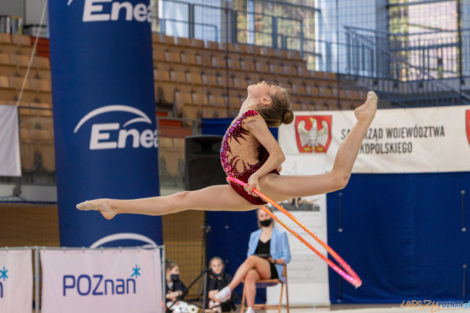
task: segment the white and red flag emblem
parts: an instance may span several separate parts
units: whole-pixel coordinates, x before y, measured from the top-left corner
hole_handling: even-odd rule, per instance
[[[332,119],[332,115],[307,115],[305,116],[296,116],[295,121],[295,125],[296,141],[300,153],[326,153],[331,142]]]

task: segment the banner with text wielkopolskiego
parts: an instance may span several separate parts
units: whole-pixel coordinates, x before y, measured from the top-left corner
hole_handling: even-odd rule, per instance
[[[158,163],[153,76],[153,67],[151,33],[151,8],[148,0],[66,0],[62,1],[49,1],[51,62],[58,197],[61,244],[68,246],[87,246],[110,234],[125,233],[135,238],[144,236],[156,243],[161,243],[161,218],[132,215],[117,216],[109,222],[96,212],[81,212],[76,210],[75,205],[84,200],[96,198],[117,198],[124,199],[158,195]]]

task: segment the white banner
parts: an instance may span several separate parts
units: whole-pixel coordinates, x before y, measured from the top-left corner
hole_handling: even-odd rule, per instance
[[[33,282],[31,250],[0,250],[0,312],[11,313],[32,313],[32,296]]]
[[[376,116],[363,141],[358,158],[353,169],[354,173],[396,173],[441,172],[470,171],[470,106],[441,107],[410,109],[396,109],[378,110]],[[356,120],[353,111],[323,111],[321,112],[296,112],[293,124],[281,126],[279,130],[279,142],[286,155],[319,155],[327,160],[327,169],[331,169],[339,146],[353,126]]]
[[[290,305],[330,305],[329,298],[328,267],[326,263],[294,236],[288,232],[289,243],[291,251],[292,260],[288,265],[288,281]],[[326,215],[326,194],[316,196],[296,199],[296,200],[281,203],[281,205],[289,211],[296,217],[310,230],[326,242],[327,238]],[[307,173],[316,174],[324,173],[324,158],[314,155],[287,155],[286,160],[283,164],[282,175],[301,175]],[[279,212],[276,212],[277,217],[289,227],[302,236],[326,256],[326,251],[319,245],[304,231],[296,224],[283,214]],[[267,304],[278,304],[280,291],[278,287],[267,288]],[[279,224],[275,227],[282,227]]]
[[[19,141],[18,118],[18,111],[16,106],[10,105],[0,105],[0,176],[21,176],[21,167]]]
[[[95,313],[109,312],[118,313],[138,312],[143,313],[163,313],[162,304],[162,286],[160,249],[139,249],[73,250],[41,250],[41,258],[43,278],[42,295],[42,313],[49,313]]]

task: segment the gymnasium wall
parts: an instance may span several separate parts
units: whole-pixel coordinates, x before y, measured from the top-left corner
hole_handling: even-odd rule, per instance
[[[39,246],[60,246],[59,234],[57,205],[22,204],[3,204],[0,204],[0,246],[4,247]]]

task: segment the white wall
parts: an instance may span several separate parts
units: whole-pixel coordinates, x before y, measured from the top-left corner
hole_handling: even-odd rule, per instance
[[[40,24],[41,17],[43,8],[46,0],[0,0],[0,15],[5,15],[18,16],[23,18],[23,25],[34,24]],[[47,24],[47,9],[46,12],[44,23]]]
[[[338,60],[339,62],[339,72],[345,72],[347,64],[346,55],[346,51],[344,45],[340,45],[339,54],[336,44],[338,42],[344,44],[346,41],[344,26],[350,26],[381,31],[386,31],[386,17],[387,11],[385,8],[385,0],[358,0],[354,1],[346,0],[316,0],[316,7],[321,10],[316,21],[316,38],[322,41],[322,43],[317,44],[317,52],[322,54],[322,58],[318,58],[316,66],[320,70],[338,72]],[[323,42],[330,42],[334,44],[328,45]],[[338,3],[338,10],[335,4]]]
[[[47,202],[57,202],[57,190],[56,186],[52,185],[21,185],[21,196],[24,200],[28,201]],[[10,197],[13,192],[14,184],[7,184],[3,183],[5,184],[0,184],[0,198]]]
[[[42,12],[43,9],[45,4],[46,4],[46,0],[24,0],[26,1],[25,10],[25,24],[40,24]],[[47,9],[46,7],[45,18],[44,22],[47,24]],[[55,0],[50,0],[53,1]]]
[[[25,9],[23,8],[25,7],[24,0],[4,0],[0,1],[0,15],[8,15],[19,16],[24,18]]]

